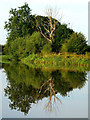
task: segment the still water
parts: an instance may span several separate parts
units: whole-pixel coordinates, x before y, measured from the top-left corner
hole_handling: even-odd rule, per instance
[[[53,70],[43,69],[31,68],[25,65],[21,64],[4,64],[2,69],[0,69],[0,72],[2,75],[0,79],[0,114],[1,118],[88,118],[88,75],[90,75],[90,72],[71,71],[61,70]]]

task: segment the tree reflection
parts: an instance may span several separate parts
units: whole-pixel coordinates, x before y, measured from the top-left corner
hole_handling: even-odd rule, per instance
[[[41,69],[31,68],[25,65],[21,64],[17,64],[13,63],[15,64],[4,64],[3,67],[4,68],[7,75],[8,84],[6,88],[5,89],[5,95],[9,97],[7,98],[10,99],[11,103],[10,101],[9,107],[12,109],[16,109],[19,111],[24,112],[24,114],[28,114],[29,111],[32,106],[32,103],[36,103],[37,102],[43,98],[46,97],[48,100],[48,102],[46,102],[45,107],[48,111],[52,111],[54,108],[58,100],[61,104],[61,101],[59,97],[57,97],[57,93],[59,93],[63,96],[67,96],[69,92],[76,88],[80,89],[85,85],[86,79],[86,73],[84,72],[65,71],[58,70],[54,71],[46,71]]]
[[[61,104],[61,100],[56,96],[57,91],[56,93],[56,90],[54,86],[53,79],[51,76],[51,78],[43,83],[40,88],[39,92],[40,94],[43,88],[45,89],[41,95],[42,95],[47,92],[48,92],[49,97],[47,98],[49,98],[47,103],[45,105],[45,109],[51,112],[54,107],[55,107],[56,99],[60,101]],[[52,99],[53,97],[53,101]]]
[[[34,94],[36,94],[36,90],[32,88],[32,86],[27,87],[26,85],[21,83],[22,84],[17,84],[14,80],[10,85],[9,87],[9,84],[5,90],[5,95],[9,97],[7,98],[9,98],[11,102],[10,101],[9,107],[12,109],[17,109],[17,110],[25,113],[26,114],[27,114],[31,107],[31,103],[35,103],[35,99]]]

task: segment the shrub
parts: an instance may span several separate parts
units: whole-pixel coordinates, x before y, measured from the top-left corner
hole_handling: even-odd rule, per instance
[[[40,53],[43,48],[43,52],[45,48],[45,51],[47,47],[47,50],[49,46],[48,42],[46,39],[42,38],[40,33],[39,32],[35,32],[31,35],[32,36],[28,35],[25,37],[20,37],[15,40],[12,42],[11,42],[9,50],[9,53],[13,55],[15,59],[16,57],[17,59],[20,58],[20,59],[29,55],[33,53],[36,54],[36,53]],[[48,44],[47,46],[46,44],[47,44]],[[44,49],[43,47],[44,45]]]
[[[64,52],[74,52],[78,54],[84,54],[86,52],[87,48],[86,40],[85,36],[81,33],[73,33],[70,38],[65,40],[64,44],[62,46],[61,51]]]

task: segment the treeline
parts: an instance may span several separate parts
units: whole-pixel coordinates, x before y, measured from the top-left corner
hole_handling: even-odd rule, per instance
[[[57,20],[56,19],[51,17],[52,24],[53,26],[55,22],[55,30],[52,30],[53,32],[54,31],[53,35],[53,39],[52,43],[45,38],[44,36],[45,36],[49,37],[48,33],[51,31],[47,31],[47,29],[51,30],[50,19],[48,17],[36,15],[32,15],[31,10],[26,2],[24,5],[16,9],[11,9],[9,13],[10,13],[10,17],[9,17],[8,21],[5,22],[5,24],[4,28],[7,30],[8,34],[7,39],[7,43],[4,45],[2,50],[4,55],[5,54],[11,55],[16,59],[21,59],[21,58],[29,56],[29,55],[34,53],[35,54],[40,53],[42,54],[50,52],[57,52],[55,53],[64,52],[74,52],[78,54],[83,54],[87,51],[90,51],[90,46],[87,46],[87,42],[85,37],[82,33],[78,33],[73,30],[70,28],[68,28],[67,24],[62,24]]]

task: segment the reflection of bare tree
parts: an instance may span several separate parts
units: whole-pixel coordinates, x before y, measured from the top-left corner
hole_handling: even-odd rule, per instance
[[[48,101],[45,105],[46,110],[50,111],[50,112],[54,109],[56,108],[56,104],[57,100],[56,102],[57,99],[61,104],[61,100],[56,96],[56,92],[57,93],[54,87],[54,85],[52,77],[51,78],[43,83],[40,88],[39,92],[40,94],[42,90],[43,92],[42,94],[45,94],[47,91],[49,95],[49,97]],[[43,87],[45,90],[43,91]]]

